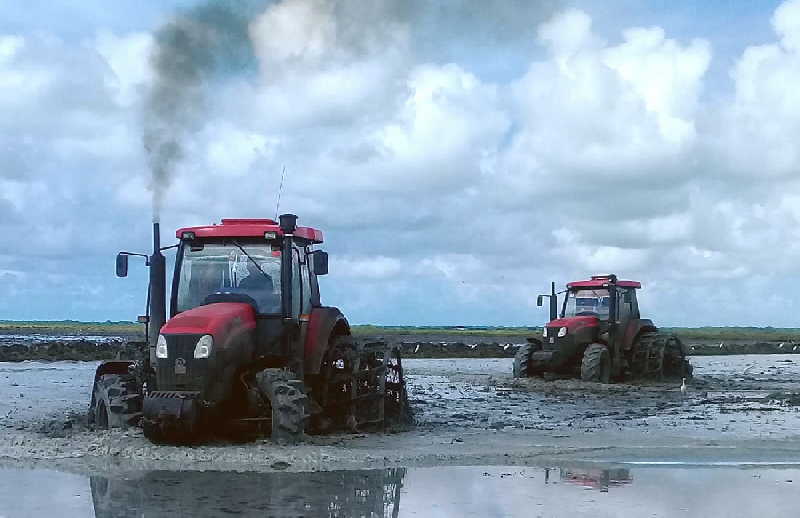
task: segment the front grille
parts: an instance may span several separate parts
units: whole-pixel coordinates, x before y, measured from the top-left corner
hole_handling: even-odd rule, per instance
[[[205,386],[208,359],[194,359],[194,350],[197,342],[202,335],[165,335],[167,343],[168,355],[166,359],[158,358],[157,363],[157,390],[200,391]]]
[[[558,338],[557,335],[560,327],[547,327],[547,337],[543,337],[543,350],[549,351],[553,351],[559,349],[559,343],[564,340],[565,337]]]

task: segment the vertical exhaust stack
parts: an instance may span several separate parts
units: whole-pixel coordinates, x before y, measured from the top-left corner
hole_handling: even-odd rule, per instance
[[[166,323],[166,271],[165,258],[160,250],[160,229],[158,221],[153,223],[153,253],[150,258],[149,305],[148,343],[151,349],[155,348],[161,327]]]
[[[282,243],[282,258],[281,281],[282,305],[282,311],[284,320],[293,320],[293,304],[291,287],[293,282],[292,276],[292,238],[296,228],[297,216],[292,214],[282,214],[279,218],[279,224],[284,236]]]
[[[294,282],[293,275],[293,236],[297,226],[297,216],[292,214],[281,214],[279,218],[279,225],[283,235],[281,246],[281,259],[282,263],[281,278],[282,317],[284,322],[286,351],[289,357],[289,367],[299,379],[303,379],[304,373],[304,344],[298,339],[297,332],[299,330],[297,317],[293,310],[295,303],[292,287]]]
[[[551,293],[549,301],[550,303],[550,321],[556,320],[558,317],[558,300],[555,286],[555,282],[551,282]]]

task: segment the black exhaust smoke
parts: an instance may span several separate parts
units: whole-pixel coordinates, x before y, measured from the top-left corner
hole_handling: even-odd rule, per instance
[[[153,223],[153,253],[150,257],[149,302],[149,309],[148,342],[151,348],[155,348],[161,327],[166,323],[166,271],[165,258],[160,250],[160,229],[158,221]]]

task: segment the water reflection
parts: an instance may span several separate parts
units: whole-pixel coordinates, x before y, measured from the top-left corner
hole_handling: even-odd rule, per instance
[[[308,516],[394,518],[398,516],[400,496],[406,469],[394,469],[299,473],[196,472],[152,471],[119,478],[100,476],[90,476],[90,485],[96,518],[179,516],[214,516],[228,514],[271,516]]]
[[[421,468],[299,473],[268,473],[140,471],[121,463],[107,466],[113,475],[87,477],[53,470],[0,467],[0,516],[56,516],[63,518],[92,516],[92,506],[96,517],[194,517],[235,515],[246,516],[366,517],[431,516],[446,518],[468,516],[494,517],[519,516],[544,516],[560,518],[637,517],[749,517],[796,516],[800,505],[800,491],[796,490],[800,474],[798,467],[696,466],[637,466],[628,471],[624,465],[575,464],[546,469],[522,466],[444,466]]]
[[[609,487],[622,486],[630,484],[634,481],[628,468],[569,468],[571,469],[560,468],[560,477],[561,481],[583,487],[600,490],[602,492],[607,492]]]

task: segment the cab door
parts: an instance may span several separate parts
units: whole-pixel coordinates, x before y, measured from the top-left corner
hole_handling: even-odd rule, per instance
[[[296,346],[302,348],[306,341],[312,305],[312,292],[311,279],[309,269],[309,259],[307,247],[302,247],[294,246],[293,250],[292,295],[292,300],[293,304],[292,315],[298,323],[298,333]]]

